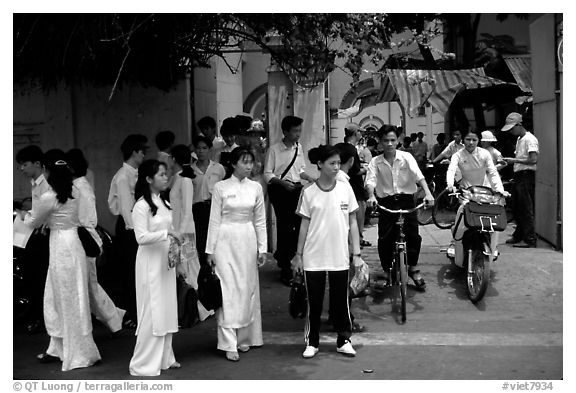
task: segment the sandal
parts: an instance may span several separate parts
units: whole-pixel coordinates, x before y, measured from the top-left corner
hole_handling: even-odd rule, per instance
[[[239,361],[239,354],[236,352],[227,351],[226,354],[226,359],[230,361],[235,362]]]
[[[408,274],[410,278],[412,278],[417,289],[423,291],[426,287],[426,286],[425,282],[419,270],[415,269],[413,270],[409,270]]]
[[[42,353],[36,356],[37,360],[41,363],[48,363],[57,362],[61,360],[57,357],[50,355],[46,353]]]
[[[241,345],[239,346],[238,347],[238,351],[242,353],[245,353],[249,351],[250,350],[250,346],[248,345]]]

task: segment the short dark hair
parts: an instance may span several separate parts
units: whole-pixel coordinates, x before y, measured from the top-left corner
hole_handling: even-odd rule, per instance
[[[238,131],[243,134],[251,128],[252,120],[252,118],[248,116],[244,115],[237,115],[233,118],[235,119]]]
[[[19,150],[16,155],[16,161],[18,164],[22,164],[25,162],[39,162],[44,165],[44,155],[41,149],[36,145],[29,145]]]
[[[423,137],[424,135],[424,133],[422,132],[418,132],[417,135],[417,137]]]
[[[439,133],[436,138],[437,142],[445,141],[446,137],[447,136],[443,133]]]
[[[224,119],[220,128],[220,134],[223,136],[237,135],[239,132],[239,123],[237,118],[233,117],[229,117]]]
[[[204,116],[206,117],[201,118],[197,123],[198,128],[201,130],[209,128],[216,128],[216,122],[213,118],[209,116]]]
[[[82,177],[86,175],[88,167],[88,163],[84,156],[82,151],[78,148],[74,148],[69,150],[66,154],[66,160],[75,177]]]
[[[205,136],[200,135],[200,136],[197,137],[193,143],[194,147],[197,148],[200,142],[204,142],[209,148],[212,148],[213,147],[213,143]]]
[[[148,141],[147,137],[141,134],[131,134],[126,137],[122,143],[120,147],[123,157],[124,161],[128,160],[132,155],[133,152],[137,152],[146,149],[146,145]]]
[[[162,151],[172,146],[175,140],[175,135],[172,131],[166,130],[162,131],[161,131],[156,135],[155,140],[157,147],[160,151]]]
[[[338,150],[342,164],[348,161],[351,157],[355,157],[356,149],[354,146],[349,143],[339,143],[333,146]]]
[[[180,144],[175,146],[171,149],[171,154],[174,159],[174,160],[178,165],[182,166],[190,164],[191,160],[191,152],[187,145]]]
[[[290,115],[283,117],[281,124],[281,128],[283,132],[289,132],[293,127],[297,127],[303,123],[303,119],[299,117]]]
[[[395,133],[397,138],[399,137],[402,131],[401,127],[397,127],[392,125],[383,125],[377,132],[377,134],[378,138],[382,138],[385,135],[391,132]]]
[[[367,146],[376,146],[378,145],[378,141],[375,139],[371,137],[369,139],[368,137],[367,143],[366,141]]]

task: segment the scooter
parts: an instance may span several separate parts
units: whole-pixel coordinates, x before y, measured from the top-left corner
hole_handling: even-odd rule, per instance
[[[478,303],[484,296],[490,283],[490,264],[495,261],[498,256],[496,248],[497,244],[497,232],[504,231],[507,223],[503,196],[487,187],[479,186],[473,186],[466,189],[452,193],[459,198],[461,205],[456,217],[456,222],[452,229],[453,242],[454,246],[447,249],[447,256],[457,266],[466,269],[467,275],[466,280],[468,296],[473,303]]]

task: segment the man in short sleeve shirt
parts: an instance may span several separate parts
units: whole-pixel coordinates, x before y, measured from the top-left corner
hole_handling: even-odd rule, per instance
[[[516,229],[511,238],[506,241],[507,244],[511,244],[515,247],[525,248],[536,247],[536,239],[534,227],[534,207],[535,185],[535,175],[539,152],[539,144],[537,138],[522,126],[522,115],[513,111],[507,116],[505,125],[502,127],[502,131],[510,132],[513,136],[518,136],[514,158],[508,157],[503,159],[509,164],[514,164],[514,194],[513,213],[517,224]]]
[[[434,199],[420,170],[414,158],[411,154],[396,149],[398,138],[397,129],[392,126],[385,125],[377,132],[384,150],[382,154],[372,159],[368,167],[365,185],[368,191],[369,197],[368,203],[372,205],[378,204],[392,210],[409,209],[415,207],[414,194],[419,184],[424,190],[427,203],[433,204]],[[385,276],[388,277],[394,253],[395,242],[398,235],[397,216],[381,210],[378,226],[378,251],[381,263]],[[405,215],[404,230],[407,247],[407,260],[409,267],[409,274],[418,289],[424,290],[426,285],[422,276],[416,266],[418,262],[422,238],[419,234],[417,218],[417,212]]]
[[[303,119],[295,116],[287,116],[282,119],[281,127],[284,136],[282,140],[269,148],[264,168],[264,177],[268,185],[268,194],[276,216],[277,241],[274,256],[281,271],[280,281],[288,287],[292,278],[291,261],[296,252],[301,218],[296,213],[297,207],[302,186],[301,180],[314,181],[311,177],[304,172],[306,164],[301,146],[298,142],[302,131]]]

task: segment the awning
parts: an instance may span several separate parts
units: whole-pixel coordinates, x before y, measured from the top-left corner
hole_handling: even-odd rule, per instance
[[[462,70],[413,70],[387,69],[386,74],[398,96],[400,102],[406,110],[407,114],[412,117],[416,115],[419,108],[428,101],[442,116],[446,113],[455,96],[460,92],[467,89],[479,89],[493,86],[511,84],[504,81],[486,76],[482,67]]]
[[[504,59],[506,63],[518,85],[524,92],[532,93],[531,65],[531,56],[511,56],[509,57],[505,56]]]

